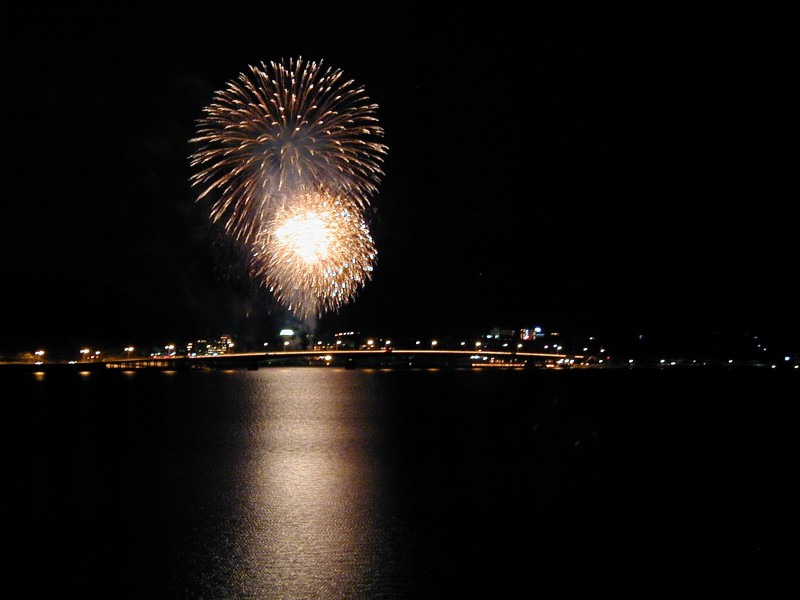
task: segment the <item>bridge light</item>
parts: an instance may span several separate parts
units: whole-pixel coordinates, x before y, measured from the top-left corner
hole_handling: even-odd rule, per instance
[[[434,347],[438,345],[438,341],[434,339],[434,340],[431,341],[431,346]]]

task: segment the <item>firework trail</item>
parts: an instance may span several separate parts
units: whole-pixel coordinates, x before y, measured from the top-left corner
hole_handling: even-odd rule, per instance
[[[215,196],[211,212],[212,220],[221,223],[228,234],[245,243],[251,243],[277,208],[291,201],[293,196],[322,191],[350,198],[361,208],[366,207],[383,174],[381,166],[388,147],[378,141],[384,134],[374,114],[377,107],[352,80],[345,80],[342,71],[300,59],[249,67],[250,73],[242,73],[216,94],[198,122],[197,135],[190,141],[201,146],[190,158],[191,166],[197,169],[189,181],[202,189],[199,198]]]
[[[325,193],[308,193],[293,198],[291,203],[279,209],[257,236],[252,265],[252,275],[271,290],[277,300],[299,317],[307,321],[312,320],[326,311],[336,310],[354,298],[358,291],[371,277],[377,254],[371,235],[356,203],[349,199]]]

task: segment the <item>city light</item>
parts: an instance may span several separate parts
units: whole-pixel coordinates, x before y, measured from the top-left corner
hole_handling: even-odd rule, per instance
[[[469,356],[486,356],[493,365],[520,366],[527,357],[532,366],[546,367],[547,363],[565,366],[573,364],[577,367],[631,367],[681,367],[713,365],[723,365],[729,368],[749,367],[799,369],[797,355],[790,347],[768,360],[762,359],[762,349],[756,350],[756,342],[752,343],[750,356],[733,353],[703,361],[692,360],[693,356],[643,358],[631,353],[624,359],[612,356],[620,350],[614,347],[583,346],[588,337],[573,338],[563,334],[564,344],[544,344],[544,338],[522,343],[515,329],[502,330],[494,327],[490,336],[481,335],[466,341],[451,337],[441,340],[435,338],[405,339],[361,336],[356,332],[346,339],[342,333],[309,335],[307,342],[303,332],[286,328],[283,332],[292,331],[293,336],[285,336],[277,342],[259,342],[252,348],[229,335],[156,346],[152,353],[130,345],[113,350],[95,350],[88,347],[80,348],[80,358],[70,362],[93,362],[86,368],[103,367],[115,369],[164,368],[219,368],[218,363],[199,359],[224,357],[228,364],[252,365],[254,360],[258,362],[278,357],[284,351],[291,355],[291,361],[326,361],[325,356],[333,356],[328,362],[338,363],[339,357],[353,353],[353,357],[348,359],[348,369],[360,364],[359,352],[382,350],[390,355],[363,360],[381,360],[385,366],[420,366],[442,360],[451,365]],[[51,350],[38,349],[20,353],[17,361],[32,364],[67,363],[66,359],[53,358]],[[246,358],[263,351],[261,359]],[[192,361],[175,362],[178,357]],[[266,352],[270,345],[273,352]]]

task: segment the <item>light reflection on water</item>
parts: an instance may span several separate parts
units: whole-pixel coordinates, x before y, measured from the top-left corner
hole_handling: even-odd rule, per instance
[[[327,369],[274,368],[253,372],[179,374],[179,378],[159,379],[171,384],[162,409],[169,443],[157,460],[163,464],[164,511],[168,542],[163,561],[174,576],[170,585],[183,597],[238,598],[413,598],[407,588],[414,575],[407,566],[407,525],[399,515],[400,502],[382,469],[386,468],[382,446],[380,407],[384,400],[371,375]]]
[[[379,572],[393,563],[384,555],[390,546],[381,543],[391,507],[376,486],[376,466],[371,456],[370,424],[360,417],[363,402],[369,402],[364,385],[345,371],[286,369],[250,373],[251,395],[258,398],[249,432],[248,456],[239,475],[247,491],[238,510],[249,516],[240,535],[241,560],[233,574],[232,588],[244,596],[284,598],[371,598],[386,580],[386,573]]]

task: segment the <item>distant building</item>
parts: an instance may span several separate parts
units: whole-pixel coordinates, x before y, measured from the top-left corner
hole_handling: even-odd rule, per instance
[[[525,341],[530,341],[535,340],[537,336],[541,337],[543,334],[541,327],[536,326],[532,328],[524,328],[520,330],[520,340]]]
[[[230,335],[224,335],[212,340],[201,339],[187,343],[187,356],[215,356],[232,353],[234,352],[235,343]]]

